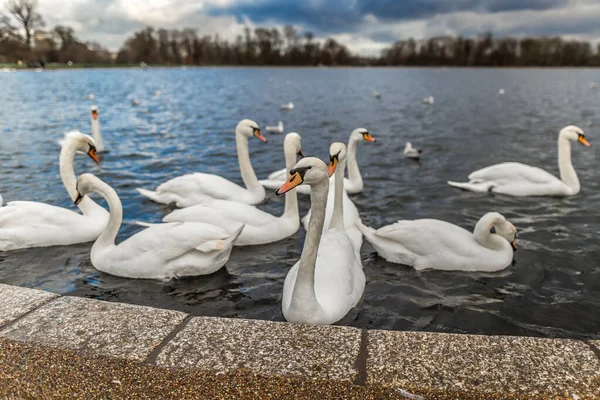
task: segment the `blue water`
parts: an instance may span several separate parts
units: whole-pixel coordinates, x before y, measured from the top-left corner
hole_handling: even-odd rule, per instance
[[[306,69],[208,68],[201,69],[95,70],[0,73],[0,190],[5,200],[34,200],[74,208],[58,176],[58,139],[73,128],[89,133],[89,106],[99,105],[105,146],[110,150],[99,167],[86,157],[77,157],[76,172],[93,172],[115,188],[123,201],[125,218],[119,241],[140,229],[134,220],[158,221],[171,209],[143,199],[134,188],[152,188],[165,180],[193,171],[214,172],[240,183],[233,130],[240,118],[252,118],[264,127],[283,120],[286,130],[301,133],[305,154],[325,158],[331,141],[346,141],[354,127],[367,127],[379,142],[360,144],[358,159],[365,182],[365,191],[353,197],[365,224],[377,227],[402,219],[439,218],[470,229],[488,210],[502,213],[520,229],[514,265],[501,272],[492,274],[416,270],[382,261],[365,240],[361,253],[367,279],[366,295],[352,326],[388,329],[573,337],[600,337],[600,169],[596,161],[600,150],[600,90],[590,89],[589,83],[600,79],[598,70],[568,69],[543,70],[401,69]],[[182,310],[193,314],[282,320],[280,301],[283,281],[289,268],[299,259],[304,237],[304,230],[281,243],[234,250],[226,268],[210,276],[161,282],[123,279],[96,271],[89,261],[90,244],[0,253],[0,282],[50,290],[58,293]],[[464,180],[470,171],[495,163],[513,160],[535,165],[557,174],[556,138],[559,128],[572,123],[584,128],[592,147],[574,146],[573,161],[582,184],[582,193],[572,198],[519,198],[462,192],[445,185],[447,180]],[[250,140],[251,159],[259,178],[283,166],[282,135],[268,135],[269,144]],[[403,158],[402,150],[407,140],[425,151],[420,164]],[[279,215],[283,210],[283,199],[270,194],[261,208]],[[291,101],[296,105],[292,112],[280,111],[279,104]],[[421,98],[434,95],[435,105],[423,105]],[[301,215],[309,208],[308,198],[301,197]],[[373,90],[383,94],[379,101],[372,96]],[[96,96],[93,102],[83,98],[92,92]],[[506,95],[496,94],[503,87]]]

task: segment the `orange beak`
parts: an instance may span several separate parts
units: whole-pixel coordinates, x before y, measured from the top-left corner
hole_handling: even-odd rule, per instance
[[[267,140],[261,133],[259,129],[255,129],[254,132],[254,136],[261,140],[261,141],[266,143],[267,141]]]
[[[280,195],[285,193],[299,185],[302,184],[303,180],[299,173],[297,172],[291,176],[289,180],[284,183],[280,188],[275,191],[276,195]]]
[[[582,144],[587,147],[590,147],[590,145],[588,141],[586,140],[584,136],[579,136],[578,139],[578,141]]]
[[[364,140],[371,142],[375,142],[376,141],[375,138],[374,138],[368,133],[367,133],[363,135]]]
[[[516,240],[514,240],[511,242],[511,246],[512,246],[514,251],[516,251],[518,248],[516,242]]]
[[[91,113],[92,119],[96,120],[98,117],[98,113],[96,111],[92,111]]]
[[[328,170],[330,178],[333,175],[335,171],[337,166],[338,160],[337,155],[335,158],[334,156],[328,165]]]
[[[90,148],[90,149],[87,154],[88,154],[90,158],[91,158],[98,164],[100,164],[100,160],[98,158],[96,153],[96,149],[94,148]]]

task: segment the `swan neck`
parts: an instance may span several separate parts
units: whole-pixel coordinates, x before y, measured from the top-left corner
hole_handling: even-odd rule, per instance
[[[478,221],[476,225],[474,230],[473,235],[476,241],[481,245],[489,249],[494,250],[498,250],[502,248],[502,241],[506,241],[498,235],[491,233],[491,229],[495,226],[496,222],[495,216],[489,215],[485,215]]]
[[[260,186],[257,178],[252,166],[249,154],[248,143],[248,137],[240,133],[236,133],[236,145],[239,165],[241,173],[242,179],[247,189],[251,189]]]
[[[319,307],[315,292],[315,270],[318,250],[323,230],[329,185],[328,178],[322,182],[316,185],[311,185],[311,216],[299,264],[298,272],[291,300],[290,307],[307,308]]]
[[[332,217],[329,228],[332,229],[344,229],[343,210],[343,199],[344,183],[343,181],[344,177],[344,173],[346,165],[346,160],[344,159],[339,162],[334,175],[334,205]]]
[[[98,152],[104,152],[104,147],[101,134],[100,131],[100,124],[99,117],[95,118],[97,119],[91,118],[91,129],[96,148]]]
[[[78,145],[76,141],[71,140],[67,140],[62,147],[59,158],[59,170],[61,179],[71,199],[73,200],[77,197],[76,182],[76,178],[74,170],[74,160]],[[77,205],[84,215],[88,215],[92,214],[96,207],[99,207],[89,196],[85,196],[83,200]]]
[[[572,189],[574,193],[578,193],[580,189],[580,183],[578,177],[572,164],[571,155],[571,146],[570,141],[566,138],[559,135],[558,144],[558,159],[560,175],[561,180],[568,186]]]
[[[363,181],[358,165],[356,157],[357,146],[359,141],[351,138],[349,141],[347,151],[347,158],[348,178],[352,185],[357,186],[362,192],[363,185]]]
[[[299,219],[298,201],[296,188],[285,193],[285,203],[284,216],[288,216],[290,217],[294,216]],[[284,151],[287,175],[285,176],[289,175],[289,171],[295,166],[296,160],[297,155],[293,148],[286,149],[284,145]]]
[[[108,246],[115,246],[115,240],[121,225],[123,215],[122,204],[115,190],[104,182],[98,181],[94,186],[94,190],[102,196],[107,202],[109,209],[109,220],[105,229],[99,237],[94,245],[94,246],[99,245],[103,247]]]

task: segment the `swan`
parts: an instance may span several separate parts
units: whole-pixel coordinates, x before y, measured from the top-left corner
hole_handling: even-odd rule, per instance
[[[294,108],[294,104],[292,102],[288,102],[290,103],[282,104],[280,108],[283,110],[293,110]]]
[[[505,90],[501,88],[501,89],[498,90],[498,94],[501,95],[505,94]]]
[[[99,110],[97,106],[90,106],[91,122],[91,130],[94,141],[96,148],[96,153],[101,153],[105,152],[102,137],[100,131]],[[74,130],[66,133],[64,139],[59,140],[59,145],[63,146],[65,142],[69,137],[79,135],[82,133],[78,130]]]
[[[267,139],[262,135],[257,123],[251,120],[245,119],[238,123],[235,131],[238,160],[242,176],[246,189],[218,175],[203,173],[193,173],[174,178],[158,186],[155,191],[138,188],[137,190],[143,195],[158,203],[166,204],[175,203],[179,208],[187,207],[197,204],[204,204],[216,199],[229,200],[250,204],[257,204],[263,201],[266,193],[264,187],[259,184],[251,164],[248,149],[248,137],[254,136],[266,143]]]
[[[569,196],[576,195],[580,190],[580,183],[571,161],[571,141],[577,141],[587,147],[591,146],[585,138],[584,132],[577,126],[568,126],[560,130],[558,141],[558,160],[560,175],[560,179],[549,173],[539,168],[515,162],[507,162],[494,165],[475,171],[469,175],[469,182],[461,183],[449,181],[448,184],[455,187],[476,192],[491,192],[515,196]]]
[[[358,253],[362,245],[362,235],[356,224],[360,221],[360,216],[356,207],[343,187],[343,178],[346,162],[346,147],[343,143],[335,142],[330,147],[330,167],[335,170],[334,183],[329,185],[329,190],[326,207],[325,222],[325,227],[332,227],[334,216],[338,213],[343,214],[344,227]],[[302,224],[306,230],[309,226],[312,212],[312,208],[302,219]]]
[[[93,241],[100,235],[107,223],[109,216],[107,211],[88,197],[84,197],[78,206],[83,215],[68,209],[39,202],[25,201],[11,201],[4,207],[0,207],[0,250],[4,251],[18,249],[64,245],[68,245]],[[69,138],[60,151],[60,176],[67,191],[72,198],[76,193],[76,180],[73,165],[74,156],[77,151],[85,152],[98,163],[93,139],[86,135],[81,134]]]
[[[227,200],[215,200],[209,204],[202,204],[176,210],[164,217],[163,222],[182,222],[193,221],[209,223],[220,227],[231,233],[238,229],[241,223],[245,224],[245,227],[234,244],[235,246],[256,245],[274,242],[284,239],[294,234],[298,231],[300,224],[297,195],[294,189],[285,194],[285,209],[283,215],[278,217],[263,211],[251,205]],[[303,157],[301,146],[301,136],[296,133],[288,133],[284,140],[284,149],[286,164],[289,170],[295,165],[297,156]]]
[[[327,165],[317,158],[310,157],[300,160],[290,172],[291,177],[275,192],[278,196],[303,183],[311,185],[311,207],[314,217],[310,222],[300,260],[292,267],[285,278],[282,299],[282,311],[286,320],[293,323],[318,324],[318,325],[333,324],[341,319],[358,304],[364,292],[366,279],[360,259],[356,254],[351,241],[343,228],[341,215],[337,214],[330,229],[323,230],[325,211],[329,189],[329,173]]]
[[[282,120],[281,122],[280,120],[277,126],[266,126],[266,128],[265,128],[267,132],[276,133],[282,133],[284,132],[284,128]]]
[[[359,223],[360,230],[381,256],[388,261],[412,266],[418,270],[427,269],[494,272],[504,269],[512,263],[514,252],[516,248],[515,240],[517,231],[514,225],[507,221],[505,217],[495,212],[491,212],[484,215],[477,223],[472,233],[458,226],[444,221],[432,219],[406,220],[401,220],[393,224],[385,226],[376,230]],[[494,227],[496,233],[490,232]]]
[[[422,150],[417,149],[413,148],[411,143],[407,142],[405,146],[404,152],[404,156],[407,158],[415,159],[416,160],[420,159],[420,156],[422,152]]]
[[[423,103],[426,104],[434,104],[435,102],[434,98],[433,96],[430,96],[423,98]]]
[[[367,129],[363,128],[358,128],[351,132],[348,143],[347,152],[347,158],[348,178],[344,178],[344,189],[349,194],[354,194],[362,192],[364,185],[363,180],[358,165],[356,157],[356,152],[358,144],[364,141],[371,142],[376,142],[376,139],[371,135]],[[287,173],[286,168],[272,172],[267,179],[259,181],[265,188],[274,190],[280,187],[287,179]],[[299,194],[310,194],[310,186],[306,185],[302,185],[296,189]]]
[[[94,175],[87,173],[79,176],[77,183],[77,192],[74,200],[77,205],[85,195],[94,192],[100,194],[108,203],[110,214],[108,224],[92,246],[91,253],[91,261],[93,266],[100,271],[125,278],[168,279],[179,277],[211,274],[221,268],[228,260],[235,240],[243,228],[243,224],[232,234],[216,226],[204,223],[170,223],[153,225],[116,245],[115,240],[122,222],[122,204],[116,192],[108,185]]]
[[[381,98],[381,94],[379,92],[375,91],[374,90],[372,94],[375,98],[379,99]]]

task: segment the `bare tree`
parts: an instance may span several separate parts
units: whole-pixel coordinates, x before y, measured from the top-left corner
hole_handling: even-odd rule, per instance
[[[40,14],[36,10],[38,4],[36,0],[9,0],[8,4],[8,8],[10,12],[23,28],[25,32],[25,42],[27,47],[31,49],[32,37],[36,29],[45,26],[44,22]]]

